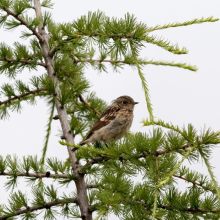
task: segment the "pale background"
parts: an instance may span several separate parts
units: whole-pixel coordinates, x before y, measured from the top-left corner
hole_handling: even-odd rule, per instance
[[[213,23],[206,23],[184,27],[174,28],[153,32],[159,36],[163,36],[174,44],[178,44],[180,48],[184,46],[190,51],[187,55],[174,55],[156,46],[150,44],[146,44],[146,48],[141,52],[143,58],[166,61],[185,62],[198,67],[198,71],[194,72],[174,67],[155,66],[151,65],[146,66],[143,71],[147,80],[148,84],[155,117],[174,124],[181,126],[191,123],[199,130],[205,126],[216,130],[220,130],[220,105],[219,101],[220,91],[220,21]],[[108,1],[94,0],[76,1],[66,0],[64,1],[56,1],[53,12],[54,20],[58,22],[66,22],[71,21],[85,14],[89,11],[97,11],[98,9],[105,12],[107,16],[123,17],[128,12],[135,15],[139,21],[145,22],[149,26],[161,25],[174,22],[183,22],[197,18],[213,16],[220,19],[220,0],[188,0],[180,1],[172,0],[166,1],[162,0],[154,1],[147,0],[125,1],[120,1],[116,0]],[[41,151],[45,133],[44,133],[48,118],[48,109],[43,99],[35,106],[23,104],[23,110],[21,114],[15,113],[11,113],[9,120],[4,121],[0,121],[1,147],[1,156],[17,154],[20,158],[24,155],[37,155],[41,156]],[[104,73],[98,74],[89,68],[86,72],[86,76],[90,81],[93,86],[91,89],[96,91],[98,96],[110,103],[114,99],[122,95],[129,95],[140,103],[135,108],[135,116],[133,125],[131,131],[135,132],[139,131],[148,132],[148,129],[142,126],[141,120],[148,117],[144,95],[139,77],[137,71],[130,68],[126,68],[119,73],[113,73],[111,68],[108,68],[109,74]],[[60,126],[58,121],[53,121],[53,127],[49,145],[48,156],[64,159],[68,156],[65,148],[58,143]],[[19,31],[5,32],[0,28],[0,42],[5,41],[8,45],[17,40],[22,41],[18,37]],[[217,179],[220,181],[220,175],[219,171],[220,165],[219,159],[220,149],[213,149],[212,160],[212,165]],[[0,204],[6,202],[9,192],[5,192],[3,188],[5,177],[0,177]],[[44,72],[43,68],[39,68],[39,72],[31,72],[25,71],[24,74],[19,74],[18,78],[25,80],[34,74],[40,75]],[[200,164],[193,164],[192,169],[199,171],[203,173],[207,173],[205,166]],[[26,192],[25,186],[21,180],[18,188]],[[1,84],[6,82],[6,78],[2,74],[0,77]],[[110,219],[117,219],[111,215]],[[77,142],[81,139],[76,138]]]

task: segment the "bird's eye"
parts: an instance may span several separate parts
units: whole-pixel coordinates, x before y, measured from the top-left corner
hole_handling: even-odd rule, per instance
[[[124,104],[125,104],[129,103],[126,101],[121,102]]]

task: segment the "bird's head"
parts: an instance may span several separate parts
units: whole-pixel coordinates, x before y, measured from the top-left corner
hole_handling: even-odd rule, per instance
[[[134,105],[138,104],[138,102],[136,102],[129,96],[121,96],[119,97],[113,101],[113,105],[114,104],[120,107],[121,108],[133,110],[134,109]]]

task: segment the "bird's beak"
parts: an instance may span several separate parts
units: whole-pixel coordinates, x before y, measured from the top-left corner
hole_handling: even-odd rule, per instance
[[[140,102],[134,102],[134,105],[138,104]]]

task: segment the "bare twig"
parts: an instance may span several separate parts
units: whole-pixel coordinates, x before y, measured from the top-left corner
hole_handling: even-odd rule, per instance
[[[85,100],[80,93],[78,96],[80,101],[86,105],[84,106],[87,106],[89,110],[93,112],[97,115],[99,116],[102,114],[96,110],[92,108],[91,107]]]
[[[31,59],[22,59],[18,60],[10,58],[0,58],[0,61],[4,61],[10,63],[14,62],[19,63],[29,64],[33,62],[32,61]],[[42,66],[46,68],[46,64],[42,62],[36,62],[36,64]]]
[[[57,199],[51,202],[45,202],[45,204],[43,205],[37,205],[30,207],[26,207],[25,209],[21,209],[16,211],[14,211],[14,213],[6,215],[0,216],[0,220],[5,220],[9,218],[23,214],[30,212],[31,212],[43,209],[49,209],[54,206],[56,206],[62,204],[77,203],[77,198],[75,197],[71,198],[63,199]]]
[[[19,95],[17,95],[4,101],[0,101],[0,107],[1,105],[5,105],[9,104],[14,100],[19,100],[27,96],[32,94],[33,95],[40,92],[45,91],[47,91],[47,89],[43,88],[39,89],[38,89],[25,93],[23,93]]]

